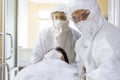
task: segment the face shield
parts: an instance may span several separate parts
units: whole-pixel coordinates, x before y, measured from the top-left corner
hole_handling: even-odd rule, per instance
[[[82,9],[84,10],[79,10],[75,11],[72,15],[73,22],[76,23],[81,22],[79,21],[87,20],[88,17],[90,13],[90,11],[88,10]]]
[[[54,8],[51,15],[52,17],[54,28],[61,33],[64,28],[65,31],[68,27],[68,22],[66,12],[66,7],[64,6],[58,6]]]
[[[68,3],[67,7],[69,15],[69,18],[72,19],[75,24],[76,28],[78,28],[79,31],[83,33],[84,30],[84,33],[89,32],[87,33],[92,33],[93,31],[95,32],[100,29],[100,27],[104,24],[104,20],[101,14],[100,9],[96,0],[72,0]]]
[[[61,20],[66,21],[67,19],[66,14],[63,12],[57,11],[52,13],[52,18],[55,20]]]
[[[64,12],[62,12],[56,11],[58,12],[54,12],[52,15],[52,17],[55,28],[59,30],[60,29],[64,26],[68,26],[66,25],[67,21],[67,18]]]

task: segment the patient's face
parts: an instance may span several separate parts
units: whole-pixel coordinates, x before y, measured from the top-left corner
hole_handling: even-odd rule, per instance
[[[64,57],[60,51],[58,51],[61,55],[61,60],[65,61]]]

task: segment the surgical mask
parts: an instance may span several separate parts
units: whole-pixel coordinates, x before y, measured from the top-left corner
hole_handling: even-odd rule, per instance
[[[62,20],[58,19],[60,20],[54,20],[54,25],[56,30],[57,29],[58,30],[63,28],[65,25],[66,27],[67,21]]]
[[[44,59],[61,59],[62,55],[61,53],[56,50],[51,50],[51,51],[47,53],[44,57]]]
[[[64,31],[69,30],[68,23],[67,19],[66,21],[62,20],[54,20],[55,35],[56,37],[63,33]]]
[[[97,26],[94,21],[86,20],[82,21],[81,21],[75,24],[76,28],[83,34],[85,34],[94,35],[94,34],[97,30]]]

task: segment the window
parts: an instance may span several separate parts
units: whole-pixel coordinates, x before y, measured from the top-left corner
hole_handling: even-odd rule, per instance
[[[39,20],[39,30],[44,29],[44,28],[52,26],[53,22],[52,24],[51,15],[51,11],[49,10],[41,10],[41,12],[40,10],[38,14]]]

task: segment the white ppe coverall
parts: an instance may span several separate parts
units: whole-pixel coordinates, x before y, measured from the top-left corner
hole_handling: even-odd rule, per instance
[[[78,64],[79,69],[79,73],[80,79],[78,80],[84,80],[86,77],[86,80],[120,80],[120,43],[120,30],[113,25],[106,21],[101,14],[100,9],[96,0],[71,0],[68,4],[68,10],[71,16],[73,15],[71,14],[77,10],[84,9],[86,9],[90,11],[90,15],[88,16],[87,20],[81,21],[80,22],[75,24],[79,31],[81,31],[82,34],[80,39],[78,39],[75,46],[76,56],[76,60]],[[85,71],[83,74],[82,70],[85,69]]]
[[[63,26],[61,23],[61,32],[57,32],[55,27],[54,26],[46,28],[45,29],[40,31],[39,37],[33,50],[33,54],[31,58],[31,62],[34,63],[41,61],[46,53],[51,49],[56,47],[60,47],[63,48],[66,52],[70,63],[74,63],[75,61],[75,57],[76,55],[74,50],[75,46],[75,43],[79,36],[78,32],[77,32],[71,28],[70,29],[69,24],[68,19],[66,23],[65,22]],[[57,11],[64,12],[66,13],[65,8],[64,8],[60,6],[60,7],[55,8],[53,11],[53,12]]]
[[[69,64],[64,61],[63,61],[60,59],[62,54],[61,54],[55,50],[51,50],[53,51],[47,52],[49,53],[45,55],[43,60],[42,61],[31,65],[23,69],[19,72],[15,78],[15,80],[77,80],[78,76],[78,72],[77,68],[76,68],[73,66]]]
[[[62,41],[62,37],[59,36],[59,37],[56,37],[54,32],[54,28],[52,27],[50,27],[45,29],[41,31],[40,32],[39,37],[36,44],[34,50],[33,48],[32,63],[35,63],[41,61],[46,53],[53,48],[58,47],[59,46],[63,48],[66,52],[70,63],[74,63],[75,61],[75,57],[76,55],[74,50],[75,46],[75,42],[77,39],[76,35],[75,34],[75,30],[73,30],[70,28],[67,33],[68,34],[64,35],[64,32],[61,36],[66,36],[65,39],[66,40],[62,43],[65,44],[63,46],[65,47],[63,47],[59,45],[58,40],[60,40],[60,37],[61,39]]]

